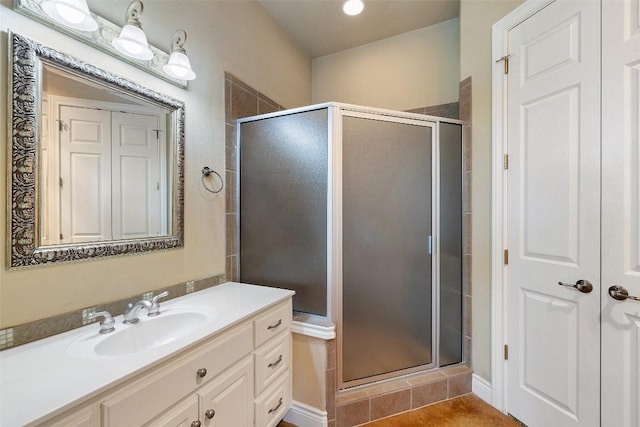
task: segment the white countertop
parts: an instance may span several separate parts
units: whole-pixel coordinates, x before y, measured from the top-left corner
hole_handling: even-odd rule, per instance
[[[95,323],[54,336],[0,352],[0,427],[11,427],[44,421],[43,417],[57,415],[86,400],[169,358],[177,353],[197,344],[240,322],[261,310],[272,306],[292,296],[294,291],[229,282],[160,303],[161,309],[189,305],[206,306],[215,310],[216,315],[207,327],[159,347],[130,355],[89,358],[70,357],[65,350],[77,338],[91,331],[98,332],[99,326]],[[122,315],[115,317],[116,325],[122,325]]]

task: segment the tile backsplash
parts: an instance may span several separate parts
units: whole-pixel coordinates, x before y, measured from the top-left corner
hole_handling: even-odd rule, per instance
[[[173,299],[194,291],[201,290],[220,284],[226,281],[225,275],[219,275],[186,282],[132,296],[119,300],[84,308],[66,313],[46,318],[0,330],[0,351],[65,332],[98,321],[99,319],[88,321],[87,317],[90,313],[98,311],[107,311],[115,317],[125,311],[127,304],[166,291],[170,293],[164,300]]]

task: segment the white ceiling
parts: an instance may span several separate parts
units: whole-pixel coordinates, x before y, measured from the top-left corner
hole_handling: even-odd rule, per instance
[[[365,4],[364,12],[357,16],[347,16],[342,11],[343,0],[258,0],[281,26],[286,31],[314,58],[337,52],[442,22],[459,16],[459,0],[363,0]]]

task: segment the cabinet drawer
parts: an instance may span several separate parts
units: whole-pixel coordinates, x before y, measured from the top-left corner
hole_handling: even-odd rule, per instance
[[[255,413],[256,427],[274,427],[284,416],[291,404],[290,378],[288,371],[266,390],[256,399],[255,408]]]
[[[252,327],[251,322],[228,331],[212,341],[192,351],[188,356],[179,358],[155,369],[154,372],[128,386],[115,392],[102,402],[103,414],[103,426],[115,427],[141,425],[169,408],[186,396],[252,351]],[[200,377],[197,373],[199,369],[206,369],[205,377]]]
[[[291,362],[291,333],[287,331],[282,333],[272,341],[268,342],[255,352],[255,381],[256,395],[258,395],[281,374],[289,369]]]
[[[194,422],[198,421],[199,414],[198,409],[198,396],[193,395],[176,405],[164,414],[144,427],[188,427],[192,426]]]
[[[264,343],[284,330],[290,330],[292,315],[292,310],[290,300],[261,315],[254,321],[255,329],[255,347],[257,348]]]

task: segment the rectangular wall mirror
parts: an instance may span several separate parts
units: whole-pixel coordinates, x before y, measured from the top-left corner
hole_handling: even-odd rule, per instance
[[[183,196],[184,106],[182,102],[146,88],[12,32],[11,37],[10,107],[11,153],[9,157],[11,207],[8,220],[10,268],[54,262],[136,253],[183,246]]]

